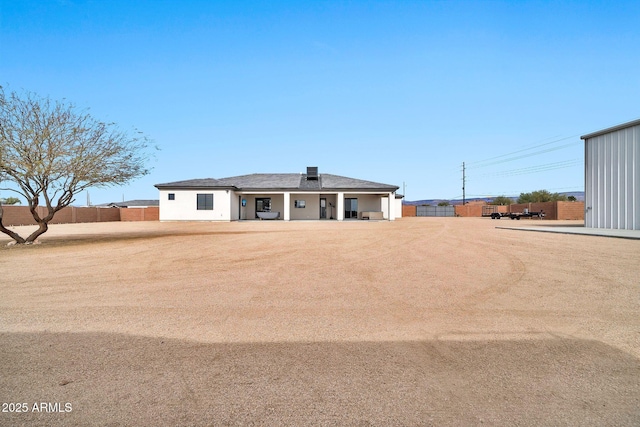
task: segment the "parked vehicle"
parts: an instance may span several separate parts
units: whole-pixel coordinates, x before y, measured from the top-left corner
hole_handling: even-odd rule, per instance
[[[501,213],[495,212],[491,214],[491,219],[500,219],[504,217],[507,217],[513,220],[519,220],[522,218],[534,218],[532,217],[544,218],[545,215],[543,210],[536,212],[530,212],[528,209],[524,209],[524,211],[520,213],[512,213],[514,212],[506,213]]]

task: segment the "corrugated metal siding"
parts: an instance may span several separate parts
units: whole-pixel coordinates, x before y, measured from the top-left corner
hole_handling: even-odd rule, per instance
[[[416,216],[431,217],[455,217],[455,206],[416,206]]]
[[[585,143],[585,209],[585,226],[596,228],[623,229],[640,229],[640,124],[587,139]]]

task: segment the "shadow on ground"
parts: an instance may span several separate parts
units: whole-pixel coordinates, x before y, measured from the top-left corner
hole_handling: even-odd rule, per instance
[[[563,338],[493,341],[357,342],[211,344],[113,334],[1,333],[0,338],[0,394],[2,402],[25,402],[29,413],[0,413],[0,425],[401,425],[636,425],[640,424],[640,359],[598,342]],[[72,412],[32,413],[33,403],[58,403],[62,411],[69,402]]]
[[[144,232],[122,232],[70,235],[47,235],[46,233],[38,239],[38,245],[7,245],[13,241],[6,238],[6,235],[0,235],[0,249],[15,250],[20,248],[55,247],[75,245],[103,243],[118,242],[128,242],[173,237],[182,237],[187,238],[197,236],[208,236],[219,235],[223,236],[234,235],[277,233],[286,232],[282,230],[248,231],[202,231],[198,230],[178,232],[172,231],[154,231]],[[22,235],[25,239],[28,235]]]

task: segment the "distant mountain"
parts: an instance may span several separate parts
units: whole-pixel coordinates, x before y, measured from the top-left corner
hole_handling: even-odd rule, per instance
[[[452,205],[462,205],[462,200],[432,199],[423,199],[425,200],[409,201],[404,201],[404,205],[414,205],[418,206],[423,205],[437,206],[440,202],[446,202]],[[465,200],[467,203],[472,202],[484,201],[489,202],[493,199],[489,198],[469,198]]]
[[[447,202],[451,205],[462,205],[462,200],[458,199],[453,200],[441,199],[422,199],[424,200],[410,201],[404,201],[403,203],[406,205],[413,205],[417,206],[424,205],[436,206],[442,202]],[[573,196],[579,201],[584,201],[584,191],[579,191],[577,192],[562,192],[558,193],[568,196],[566,197]],[[485,198],[467,198],[466,201],[467,203],[482,202],[491,203],[494,197],[487,197]],[[518,199],[519,195],[514,196],[508,196],[515,201]]]

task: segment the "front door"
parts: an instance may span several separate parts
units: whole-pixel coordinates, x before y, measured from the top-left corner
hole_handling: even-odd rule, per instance
[[[320,198],[320,219],[325,219],[328,217],[326,216],[327,208],[326,210],[327,204],[327,199],[325,198]]]

